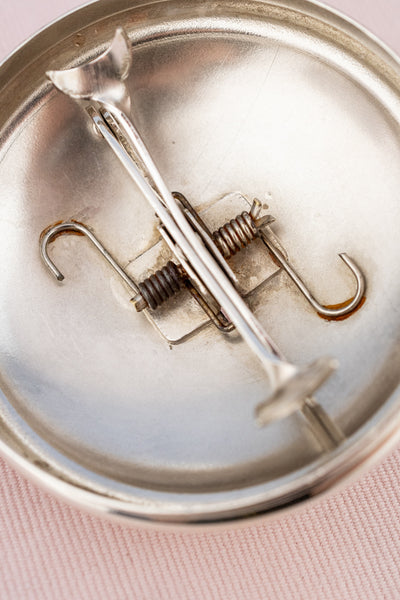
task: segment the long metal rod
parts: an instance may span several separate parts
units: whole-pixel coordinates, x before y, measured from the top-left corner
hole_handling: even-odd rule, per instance
[[[80,66],[64,71],[50,71],[47,75],[60,90],[75,98],[97,103],[101,109],[103,117],[94,110],[90,113],[95,125],[135,182],[203,284],[219,304],[226,315],[236,327],[243,339],[263,364],[271,387],[269,397],[258,409],[259,422],[265,422],[271,418],[281,418],[300,408],[306,397],[317,389],[332,373],[337,364],[329,358],[323,357],[307,367],[298,367],[285,361],[275,344],[269,337],[198,235],[194,232],[181,207],[168,189],[138,132],[128,117],[131,112],[131,101],[125,82],[132,60],[130,42],[124,30],[118,27],[110,48],[99,57]],[[110,126],[106,124],[103,118],[108,113],[112,117]],[[136,160],[144,167],[144,173],[139,170]]]
[[[138,133],[131,123],[122,112],[114,109],[111,114],[121,128],[125,136],[146,166],[152,180],[157,187],[163,202],[153,188],[143,176],[139,169],[126,152],[99,114],[92,114],[92,118],[97,128],[131,176],[158,216],[167,228],[201,279],[219,303],[244,339],[262,362],[269,376],[271,384],[275,388],[286,378],[295,373],[295,367],[281,360],[279,350],[273,341],[268,336],[222,270],[216,264],[203,244],[194,233],[172,194],[168,189]],[[281,372],[278,376],[278,368]]]

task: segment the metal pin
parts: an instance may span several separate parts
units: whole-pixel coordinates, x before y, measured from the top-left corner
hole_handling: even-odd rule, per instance
[[[237,329],[246,343],[263,364],[270,383],[270,393],[267,401],[271,414],[286,416],[301,407],[306,399],[330,376],[336,367],[336,362],[329,358],[322,358],[306,367],[300,368],[284,360],[277,346],[267,334],[237,291],[226,272],[201,238],[195,231],[178,201],[171,194],[138,132],[129,117],[131,106],[129,95],[124,82],[127,76],[132,59],[129,39],[123,30],[119,28],[109,49],[99,57],[74,69],[48,72],[48,76],[61,91],[75,98],[95,102],[103,113],[110,113],[119,130],[115,132],[99,113],[92,112],[91,118],[112,150],[129,173],[160,219],[174,243],[180,250],[196,275]],[[137,163],[145,168],[145,175]],[[132,161],[132,154],[138,160]]]

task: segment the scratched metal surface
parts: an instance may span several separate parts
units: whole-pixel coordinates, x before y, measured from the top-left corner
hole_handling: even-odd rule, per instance
[[[167,2],[143,4],[119,1],[96,3],[50,28],[2,67],[0,117],[0,254],[3,262],[0,283],[0,319],[2,450],[27,471],[70,499],[95,509],[132,516],[175,521],[215,520],[267,510],[325,488],[364,460],[397,431],[400,320],[397,305],[400,283],[398,259],[400,212],[397,197],[400,181],[399,124],[400,120],[399,67],[396,59],[349,23],[310,3]],[[316,398],[347,439],[335,451],[323,448],[300,413],[262,429],[256,427],[252,411],[266,395],[265,375],[236,336],[228,339],[209,326],[183,345],[169,346],[142,315],[134,314],[129,294],[81,237],[59,238],[52,249],[52,256],[65,273],[66,281],[58,286],[45,270],[38,257],[38,237],[43,228],[56,221],[73,218],[88,223],[125,266],[130,264],[158,240],[154,215],[103,143],[93,135],[83,109],[51,88],[43,76],[47,69],[71,66],[79,56],[94,56],[108,44],[117,25],[124,25],[132,41],[134,61],[130,81],[136,123],[171,189],[182,191],[200,211],[235,189],[268,202],[277,222],[275,229],[294,263],[323,304],[335,304],[352,296],[353,282],[336,255],[344,251],[354,258],[366,274],[368,285],[365,306],[344,322],[326,322],[314,313],[283,273],[277,272],[250,303],[267,330],[292,362],[304,364],[326,353],[340,359],[340,369],[319,392]],[[270,260],[261,250],[257,261]]]

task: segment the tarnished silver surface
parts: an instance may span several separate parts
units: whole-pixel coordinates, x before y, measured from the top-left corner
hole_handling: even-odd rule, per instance
[[[399,240],[400,211],[397,197],[400,181],[400,69],[397,59],[349,22],[309,2],[166,2],[143,4],[116,0],[91,4],[42,32],[5,63],[0,70],[0,254],[3,262],[0,283],[1,416],[3,421],[1,451],[28,473],[73,502],[104,513],[175,523],[217,521],[263,513],[329,488],[393,440],[399,429]],[[290,361],[305,365],[316,356],[329,354],[339,359],[340,367],[316,396],[333,423],[325,439],[316,436],[301,412],[258,430],[252,412],[264,396],[264,374],[239,341],[230,343],[210,327],[181,345],[169,347],[129,302],[130,296],[106,266],[96,260],[93,248],[73,236],[60,237],[51,254],[69,283],[56,285],[40,262],[37,240],[41,231],[52,222],[73,219],[89,223],[105,245],[126,266],[156,243],[159,235],[153,213],[101,139],[94,137],[87,116],[73,101],[56,92],[45,79],[46,70],[75,66],[78,48],[81,60],[96,56],[107,47],[117,25],[125,26],[133,46],[133,63],[129,86],[138,126],[170,190],[181,190],[200,211],[234,189],[269,202],[292,263],[323,303],[337,303],[353,294],[353,280],[334,255],[345,250],[365,272],[367,284],[365,305],[350,318],[338,322],[319,319],[284,273],[279,273],[250,306]]]

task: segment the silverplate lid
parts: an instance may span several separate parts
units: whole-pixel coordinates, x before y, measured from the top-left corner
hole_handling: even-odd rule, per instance
[[[0,68],[0,253],[3,265],[0,287],[1,452],[28,475],[70,501],[90,510],[143,522],[179,524],[218,523],[267,514],[323,492],[387,449],[398,438],[399,422],[399,237],[400,211],[397,194],[400,184],[400,66],[397,58],[358,26],[320,5],[303,1],[198,2],[192,1],[137,2],[101,0],[72,13],[43,30],[12,55]],[[49,249],[49,256],[66,276],[62,284],[49,277],[38,250],[40,232],[61,221],[85,222],[133,279],[143,279],[167,261],[170,253],[159,233],[153,211],[100,136],[96,135],[83,107],[51,86],[45,72],[74,67],[97,57],[109,48],[116,29],[122,25],[132,46],[132,65],[126,82],[134,110],[134,121],[170,190],[182,192],[209,227],[216,228],[249,208],[254,197],[267,204],[276,219],[269,233],[323,305],[338,305],[354,294],[354,276],[335,255],[345,251],[360,268],[368,286],[358,309],[345,319],[327,321],[316,314],[280,265],[273,261],[259,239],[233,258],[232,265],[251,310],[291,363],[302,366],[327,355],[336,358],[340,366],[315,395],[291,415],[259,428],[253,414],[266,395],[265,373],[237,334],[221,334],[184,293],[154,315],[137,314],[130,300],[132,294],[86,240],[76,236],[62,236]]]

